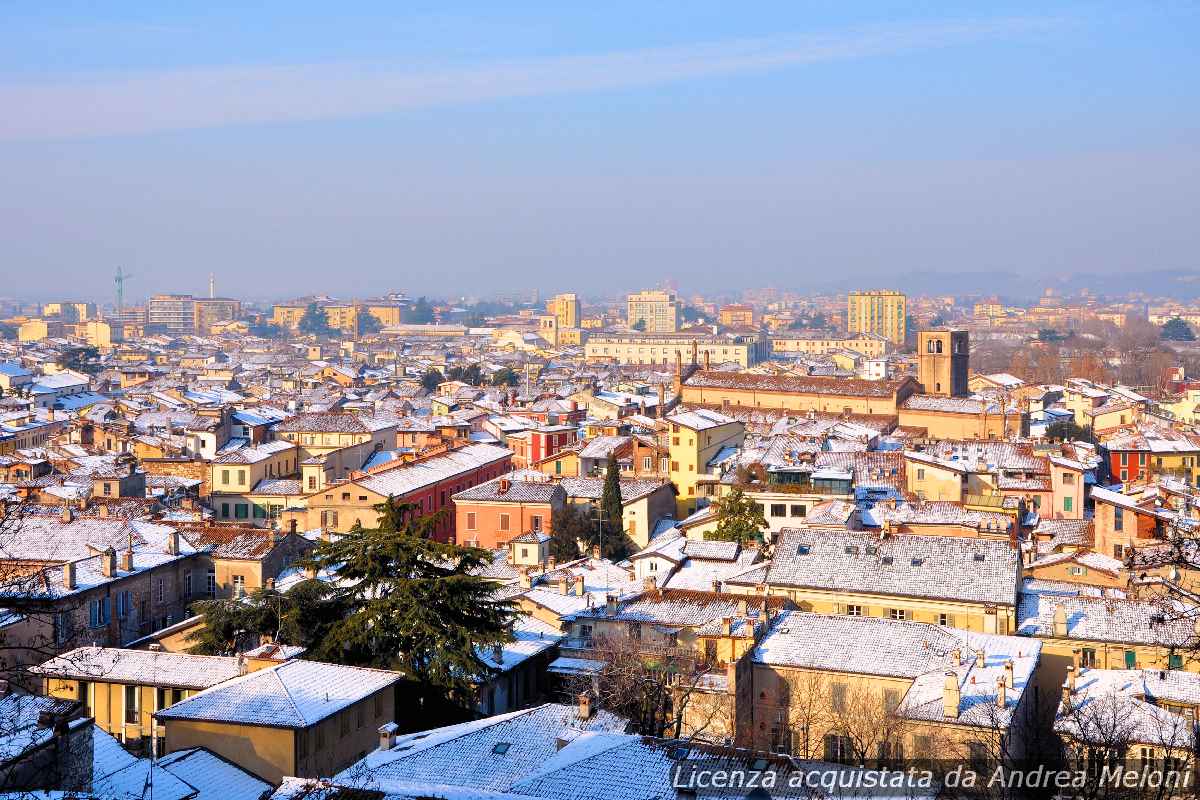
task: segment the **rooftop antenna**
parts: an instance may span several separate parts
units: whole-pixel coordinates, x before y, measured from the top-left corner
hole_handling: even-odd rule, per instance
[[[215,296],[215,273],[210,272],[209,279],[209,298],[214,300]]]
[[[122,267],[118,267],[115,278],[117,307],[117,315],[119,320],[122,316],[124,301],[124,293],[125,283],[134,276],[123,273]]]

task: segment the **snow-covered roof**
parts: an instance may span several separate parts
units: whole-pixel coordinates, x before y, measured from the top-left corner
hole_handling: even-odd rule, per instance
[[[38,666],[30,667],[30,672],[44,676],[87,681],[100,680],[113,683],[193,689],[205,689],[238,676],[240,671],[239,659],[234,657],[194,655],[186,653],[89,646],[76,649],[55,657]]]

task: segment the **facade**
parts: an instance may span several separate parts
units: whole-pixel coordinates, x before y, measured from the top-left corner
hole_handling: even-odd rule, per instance
[[[732,417],[711,410],[698,410],[674,414],[667,418],[669,425],[670,469],[669,476],[678,491],[677,508],[681,519],[695,512],[698,507],[698,483],[709,471],[709,463],[722,449],[739,447],[745,438],[745,425]]]
[[[919,332],[917,348],[918,378],[925,394],[954,397],[968,396],[969,362],[969,333],[964,330],[929,330]]]
[[[502,546],[524,535],[540,536],[552,534],[552,516],[566,505],[568,495],[561,486],[547,479],[524,480],[517,476],[504,476],[456,493],[453,497],[457,543],[492,549]]]
[[[741,304],[724,305],[719,312],[719,321],[721,325],[731,327],[754,327],[756,323],[756,315],[752,306]]]
[[[848,296],[846,328],[849,333],[870,333],[884,336],[895,345],[903,346],[907,335],[907,297],[901,292],[888,290],[850,292]]]
[[[192,295],[176,294],[159,294],[151,297],[147,304],[147,322],[149,326],[159,327],[172,334],[192,334],[196,332],[195,324],[196,318],[196,299]]]
[[[887,338],[873,333],[859,333],[843,335],[828,332],[807,334],[799,332],[772,335],[770,339],[772,352],[781,355],[793,354],[802,355],[820,355],[837,350],[847,350],[859,353],[869,358],[880,358],[886,354],[890,343]]]
[[[918,385],[913,378],[907,377],[885,381],[873,381],[812,376],[784,376],[698,371],[682,383],[682,403],[716,406],[730,405],[750,408],[781,409],[800,412],[810,411],[839,414],[895,417],[900,405],[916,391]]]
[[[624,335],[595,335],[589,338],[585,346],[585,358],[589,361],[610,362],[622,364],[669,365],[681,360],[686,364],[690,358],[705,359],[712,363],[735,363],[742,367],[750,367],[769,358],[770,353],[768,340],[756,334],[724,334],[699,336],[688,334],[656,335],[628,334]]]
[[[198,335],[207,335],[212,332],[214,328],[241,318],[241,302],[235,299],[227,298],[195,298],[193,311],[194,315],[193,328]]]
[[[673,293],[659,290],[647,290],[628,295],[626,323],[630,329],[637,329],[641,326],[642,333],[673,333],[678,330],[683,306]]]
[[[548,301],[546,307],[547,314],[555,317],[558,329],[573,328],[579,328],[582,316],[580,301],[575,293],[563,293],[555,296]]]

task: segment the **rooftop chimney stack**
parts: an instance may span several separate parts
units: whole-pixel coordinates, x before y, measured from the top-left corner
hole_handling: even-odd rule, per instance
[[[1007,687],[1004,676],[997,679],[997,685],[996,689],[997,693],[996,700],[997,709],[1005,709],[1007,705]]]
[[[617,596],[609,593],[606,597],[606,616],[615,616],[617,613]]]
[[[1076,668],[1072,665],[1068,665],[1066,673],[1066,687],[1069,695],[1075,693],[1076,681]]]
[[[398,725],[393,722],[388,722],[378,728],[379,740],[379,749],[381,752],[389,750],[396,745],[396,733],[398,730]]]
[[[986,662],[986,656],[984,650],[977,650],[975,656],[975,661],[976,667],[981,669],[985,666]]]
[[[1057,638],[1069,638],[1065,609],[1061,605],[1055,607],[1053,618],[1053,635]]]
[[[63,564],[63,587],[73,591],[76,587],[76,566],[75,562],[67,562]]]
[[[1014,687],[1014,673],[1015,665],[1013,660],[1010,659],[1005,662],[1004,669],[1004,679],[1006,686],[1010,688]]]
[[[723,635],[728,636],[732,635],[733,619],[732,617],[722,617],[722,626],[721,628]]]
[[[67,524],[71,523],[73,520],[73,511],[69,505],[64,505],[60,518],[62,523]]]
[[[133,572],[133,554],[132,549],[127,549],[122,552],[120,565],[120,569],[125,572]]]
[[[590,694],[586,692],[582,692],[577,696],[578,708],[578,714],[579,718],[585,720],[591,718],[594,712],[593,704]]]
[[[593,559],[597,560],[601,559],[601,549],[599,545],[592,545],[591,556]]]
[[[108,547],[100,556],[102,573],[106,577],[112,577],[116,571],[116,552],[112,547]]]
[[[576,596],[581,597],[585,594],[585,579],[583,574],[574,575],[574,587]]]
[[[180,552],[180,535],[178,531],[172,531],[167,534],[166,541],[166,552],[170,555],[178,555]]]
[[[961,698],[961,690],[956,672],[947,670],[945,674],[943,686],[943,713],[945,718],[957,718],[959,715],[959,709]]]

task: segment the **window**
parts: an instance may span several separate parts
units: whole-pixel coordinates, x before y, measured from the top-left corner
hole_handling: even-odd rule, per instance
[[[983,742],[969,742],[969,761],[973,770],[977,772],[985,772],[989,761],[986,746]]]
[[[116,596],[116,607],[118,619],[126,619],[130,614],[132,607],[132,594],[128,591],[121,591]]]
[[[228,518],[230,515],[230,507],[229,503],[221,503],[221,514],[223,518]]]
[[[165,579],[161,578],[157,578],[155,586],[155,592],[156,602],[160,603],[164,602],[165,596]]]
[[[230,470],[224,468],[221,472],[221,481],[223,485],[228,485],[230,482]]]
[[[1095,668],[1097,662],[1095,649],[1091,648],[1082,648],[1080,652],[1080,666],[1087,668]]]
[[[476,530],[476,512],[467,512],[466,517],[466,526],[467,530]]]
[[[806,506],[802,504],[792,504],[790,507],[790,515],[793,517],[806,517]]]
[[[1124,663],[1126,669],[1136,669],[1136,652],[1132,650],[1126,650],[1124,653]]]
[[[184,573],[184,594],[185,598],[190,598],[193,592],[192,583],[192,572],[189,570]]]
[[[884,711],[889,713],[893,711],[899,706],[901,699],[901,695],[898,689],[884,689],[882,698]]]
[[[54,616],[54,635],[56,643],[61,644],[65,643],[71,638],[72,632],[71,616],[70,612],[64,611],[57,611]]]
[[[383,707],[383,697],[381,694],[377,694],[374,699],[374,715],[377,719],[382,716],[384,712]]]
[[[508,531],[510,528],[510,518],[509,514],[499,514],[499,530],[504,531]]]
[[[650,456],[645,456],[643,459],[643,471],[650,472],[653,468],[653,458]]]
[[[242,597],[245,593],[245,575],[233,575],[232,578],[234,597]]]
[[[318,752],[323,749],[325,745],[324,726],[319,724],[316,727],[316,739],[315,748]]]
[[[538,532],[542,530],[542,517],[539,515],[532,515],[531,518],[531,531]]]
[[[917,468],[917,480],[925,480],[925,472],[924,468]]]
[[[349,735],[350,727],[349,710],[339,715],[339,725],[340,733],[343,737]]]
[[[665,458],[660,459],[660,472],[669,472],[669,459]]]
[[[1113,549],[1113,557],[1119,560],[1124,560],[1124,545],[1120,544],[1114,544]]]
[[[670,461],[670,471],[679,471],[679,463],[676,461]]]
[[[137,724],[140,722],[139,711],[139,694],[137,686],[127,685],[124,690],[124,722],[131,724]]]
[[[1062,473],[1062,481],[1064,485],[1075,485],[1075,474],[1068,472]]]
[[[847,737],[831,734],[824,736],[824,760],[836,763],[850,763],[853,759],[852,741]]]
[[[888,611],[889,619],[901,621],[906,620],[908,615],[906,610],[893,608]]]
[[[1177,670],[1183,668],[1183,658],[1181,654],[1171,653],[1168,658],[1168,668]]]
[[[1114,531],[1123,531],[1124,515],[1124,509],[1114,508],[1114,520],[1113,527]]]
[[[944,613],[939,613],[938,618],[938,623],[940,626],[951,627],[953,626],[953,621],[952,617],[948,614]]]
[[[316,490],[316,476],[310,475],[307,479],[307,486],[309,490]]]
[[[782,517],[786,516],[787,512],[786,504],[778,503],[780,504],[771,504],[770,511],[772,517]]]
[[[100,628],[110,623],[110,601],[107,597],[89,601],[89,626],[92,628]]]
[[[209,597],[215,597],[216,591],[216,576],[215,569],[209,569],[207,575],[206,590]]]
[[[847,685],[843,683],[834,683],[831,688],[831,706],[834,712],[844,712],[846,708],[847,693],[848,689]]]
[[[1075,576],[1079,576],[1086,575],[1087,571],[1085,567],[1078,565],[1073,565],[1068,568],[1068,574]]]
[[[235,519],[247,519],[249,516],[249,508],[247,504],[243,503],[237,503],[235,506]]]
[[[103,485],[103,495],[107,496],[111,496],[112,491],[112,487],[111,483],[105,482]]]
[[[246,470],[242,469],[238,469],[238,485],[243,487],[246,483]]]
[[[349,501],[351,497],[350,493],[348,492],[343,492],[340,498],[344,501]]]
[[[365,707],[360,703],[357,708],[356,713],[356,729],[362,729],[365,725]]]
[[[859,605],[848,605],[846,608],[846,614],[849,616],[853,616],[855,617],[862,616],[862,607]]]
[[[256,504],[252,505],[253,513],[253,517],[257,519],[265,519],[267,516],[267,512],[265,508]]]
[[[1063,508],[1064,512],[1073,512],[1073,498],[1068,496],[1063,498]]]

